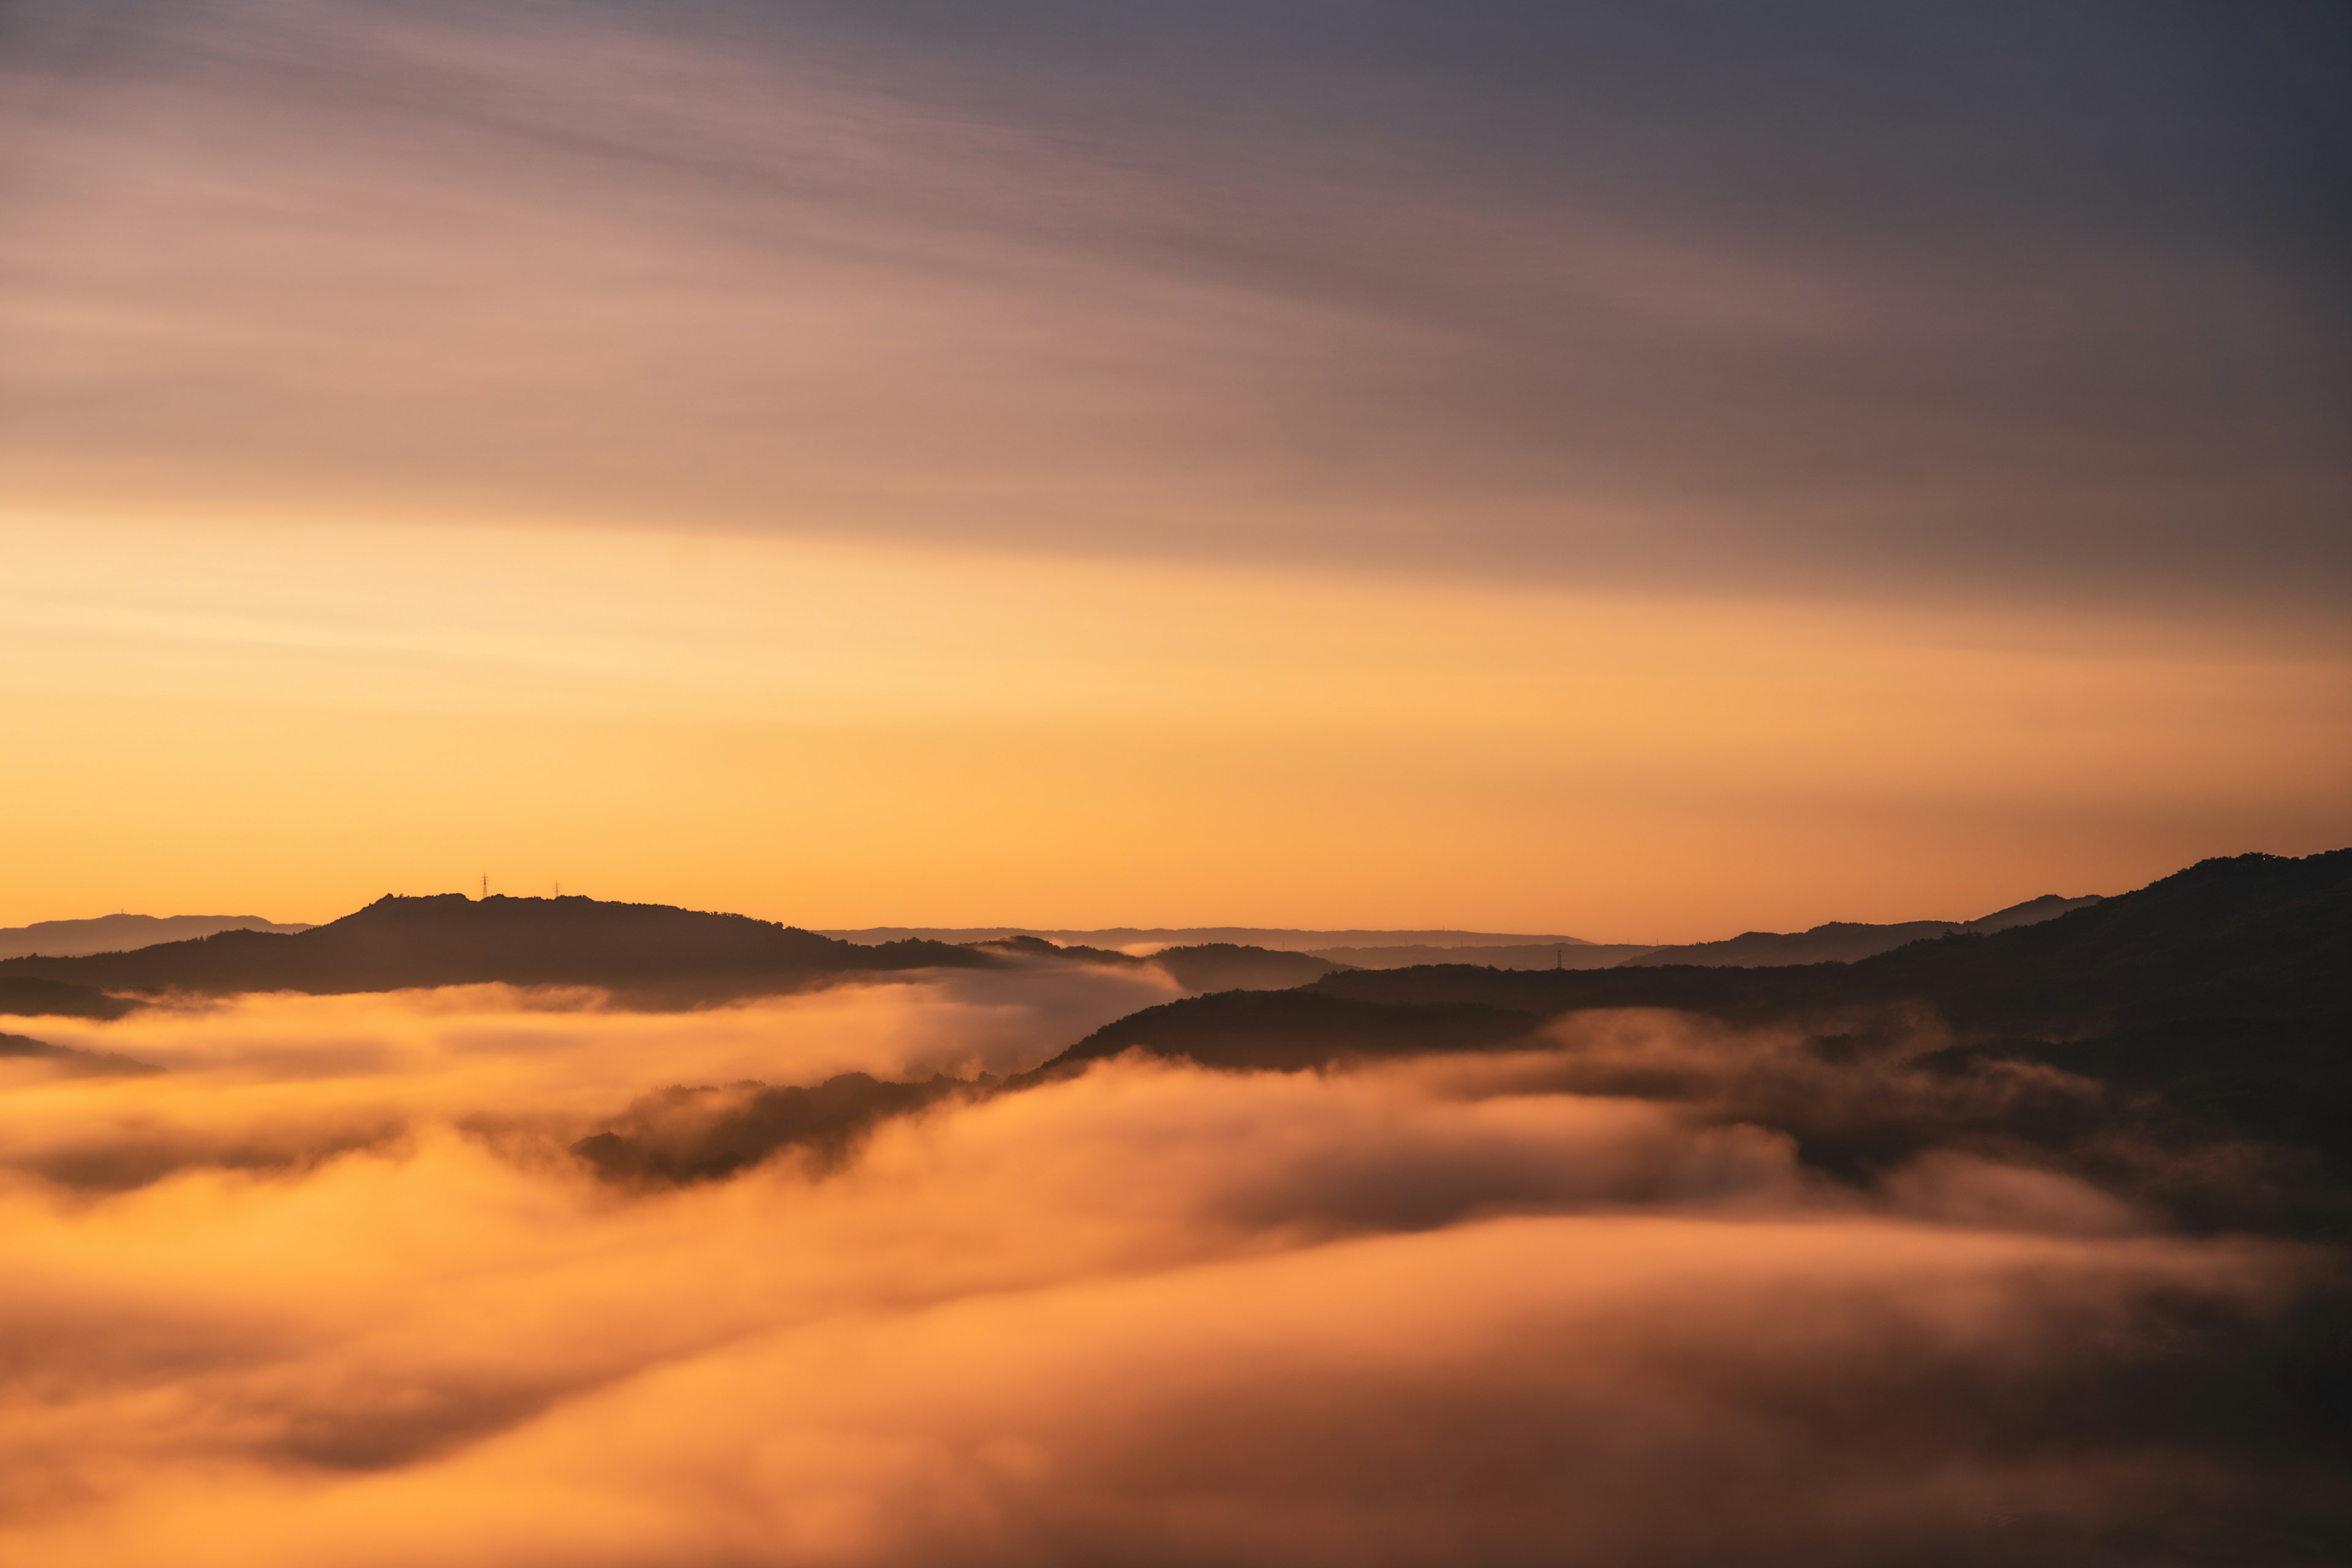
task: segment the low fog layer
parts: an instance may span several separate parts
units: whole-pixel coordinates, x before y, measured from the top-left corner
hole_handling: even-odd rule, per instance
[[[1151,970],[1056,968],[910,977],[686,1016],[603,1011],[593,994],[479,988],[363,997],[271,998],[44,1027],[52,1044],[152,1062],[159,1075],[66,1078],[40,1060],[1,1061],[0,1557],[66,1565],[645,1565],[1099,1563],[2323,1563],[2342,1549],[2339,1263],[2325,1247],[2180,1222],[2166,1194],[2211,1180],[2214,1150],[2137,1149],[2116,1181],[1986,1135],[1988,1093],[2065,1103],[2079,1082],[1936,1079],[1902,1056],[1863,1071],[1788,1038],[1653,1011],[1581,1015],[1516,1050],[1297,1072],[1216,1072],[1129,1053],[1025,1089],[1002,1084],[1102,1023],[1175,994]],[[597,1138],[688,1153],[761,1122],[748,1108],[854,1073],[926,1089],[851,1126],[698,1167],[599,1163]],[[1910,1120],[1906,1152],[1834,1170],[1812,1152],[1821,1130],[1874,1125],[1895,1105]],[[1801,1137],[1775,1125],[1793,1098],[1814,1123]]]

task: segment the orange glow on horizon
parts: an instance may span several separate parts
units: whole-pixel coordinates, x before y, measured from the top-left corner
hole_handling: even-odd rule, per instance
[[[136,909],[330,919],[381,893],[490,885],[731,909],[816,927],[897,923],[1439,925],[1654,942],[1851,919],[1966,918],[2042,892],[2118,891],[2210,852],[2326,847],[2352,775],[2352,667],[2332,647],[2238,628],[1500,585],[600,530],[130,523],[19,518],[6,525],[14,573],[0,593],[12,816],[43,826],[16,855],[0,922]]]

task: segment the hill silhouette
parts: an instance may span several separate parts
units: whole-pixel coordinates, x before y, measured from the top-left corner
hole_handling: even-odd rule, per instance
[[[1239,989],[1253,990],[1283,989],[1300,985],[1347,966],[1298,952],[1219,942],[1170,947],[1144,956],[1080,944],[1058,944],[1035,935],[1017,934],[961,944],[973,951],[1019,962],[1065,962],[1129,970],[1160,969],[1187,990],[1203,993]]]
[[[943,1100],[1024,1091],[1134,1049],[1222,1070],[1302,1071],[1381,1058],[1530,1049],[1506,1070],[1523,1085],[1672,1105],[1694,1122],[1759,1127],[1786,1136],[1808,1167],[1865,1190],[1933,1151],[2069,1173],[2189,1227],[2352,1237],[2352,850],[2294,859],[2259,855],[2213,861],[2050,921],[1927,940],[1860,963],[1747,968],[1700,965],[1523,972],[1463,964],[1334,972],[1289,990],[1228,990],[1147,1008],[1100,1028],[1038,1068],[1005,1080],[887,1083],[853,1073],[810,1087],[677,1088],[642,1099],[573,1150],[602,1178],[629,1186],[715,1180],[792,1150],[829,1169],[881,1121]],[[1066,950],[1026,937],[985,944],[1024,961],[1147,960]],[[1578,1029],[1570,1015],[1615,1008],[1659,1009],[1656,1027]]]
[[[1188,989],[1203,992],[1276,990],[1296,987],[1347,967],[1326,958],[1303,952],[1223,942],[1211,942],[1162,949],[1151,960]]]
[[[134,1010],[140,1004],[111,996],[89,985],[27,975],[0,975],[0,1016],[45,1016],[107,1019],[118,1018]]]
[[[746,1082],[725,1086],[677,1086],[642,1097],[605,1128],[572,1144],[572,1152],[605,1180],[635,1185],[720,1180],[789,1148],[809,1151],[821,1168],[840,1163],[867,1132],[885,1119],[910,1114],[943,1099],[969,1097],[994,1087],[992,1079],[969,1081],[940,1076],[912,1083],[881,1080],[853,1071],[805,1088]]]
[[[1021,937],[1040,939],[1065,946],[1150,950],[1213,944],[1247,946],[1273,951],[1321,952],[1341,946],[1384,947],[1412,945],[1447,949],[1507,944],[1579,947],[1593,945],[1581,938],[1554,934],[1484,932],[1455,930],[1328,930],[1238,927],[1139,928],[1039,928],[992,926],[966,928],[888,927],[824,930],[822,934],[864,943],[915,939],[966,943],[992,942]]]
[[[87,919],[47,921],[14,928],[0,928],[0,959],[26,955],[68,956],[131,950],[174,941],[192,940],[230,930],[254,930],[291,934],[310,928],[304,923],[274,922],[254,916],[154,916],[125,912]]]
[[[2046,921],[2100,901],[2096,895],[2074,899],[2045,894],[1970,921],[1924,921],[1882,924],[1835,921],[1791,933],[1751,931],[1723,941],[1657,948],[1624,958],[1624,966],[1692,965],[1751,967],[1755,966],[1857,962],[1923,939],[1972,932],[1985,934]]]
[[[2352,849],[2294,859],[2259,854],[2206,861],[2123,896],[2103,900],[2047,922],[1927,939],[1856,963],[1761,967],[1642,965],[1581,972],[1504,972],[1454,964],[1336,974],[1316,984],[1333,994],[1378,1002],[1478,1001],[1552,1015],[1587,1007],[1672,1006],[1736,1020],[1864,1004],[1920,999],[1965,1029],[2021,1029],[2068,1037],[2178,1017],[2339,1016],[2352,1005]]]
[[[2311,1147],[2352,1176],[2352,849],[2294,859],[2259,854],[2206,861],[2136,891],[2085,906],[2047,921],[1933,938],[1854,963],[1751,968],[1659,965],[1576,971],[1513,971],[1459,964],[1336,973],[1293,992],[1215,995],[1167,1004],[1107,1026],[1037,1070],[1045,1077],[1131,1047],[1225,1068],[1297,1068],[1355,1058],[1503,1046],[1530,1040],[1541,1021],[1598,1008],[1668,1008],[1736,1025],[1777,1025],[1810,1032],[1820,1053],[1849,1060],[1890,1057],[1928,1019],[1952,1032],[1937,1062],[1952,1072],[2003,1062],[2059,1069],[2156,1102],[2189,1122]]]
[[[1230,991],[1160,1005],[1107,1025],[1014,1084],[1034,1081],[1137,1047],[1218,1068],[1286,1070],[1322,1065],[1349,1056],[1500,1047],[1524,1038],[1542,1021],[1540,1014],[1478,1001],[1377,1003],[1334,994],[1318,985],[1273,992]]]
[[[131,950],[68,956],[43,954],[0,961],[0,1013],[114,1018],[138,1005],[108,994],[221,995],[271,991],[334,994],[487,983],[600,987],[628,1006],[692,1006],[803,987],[840,977],[932,968],[991,968],[1056,962],[1165,972],[1192,992],[1292,987],[1344,967],[1302,952],[1219,943],[1169,947],[1147,957],[1019,935],[961,944],[913,939],[880,943],[853,942],[745,916],[590,899],[446,896],[386,897],[335,921],[283,934],[238,929]]]
[[[1502,944],[1444,946],[1430,944],[1339,946],[1312,950],[1312,954],[1348,968],[1395,969],[1435,963],[1472,964],[1506,969],[1607,968],[1655,951],[1646,944],[1606,944],[1588,942],[1521,942]]]
[[[573,897],[534,898],[446,896],[385,897],[340,920],[292,934],[235,931],[127,952],[65,958],[26,957],[0,962],[0,986],[19,979],[59,982],[107,991],[219,994],[273,990],[331,994],[486,983],[593,986],[644,1003],[690,1005],[807,985],[835,975],[938,967],[990,967],[1001,960],[968,948],[916,941],[862,946],[751,917]]]

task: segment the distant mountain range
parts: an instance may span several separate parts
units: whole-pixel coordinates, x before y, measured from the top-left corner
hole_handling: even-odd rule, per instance
[[[1029,936],[1059,944],[1119,950],[1211,944],[1249,946],[1276,951],[1317,952],[1337,947],[1381,948],[1410,946],[1447,949],[1521,944],[1580,947],[1593,945],[1575,937],[1443,930],[1317,930],[1231,927],[1055,929],[1000,926],[973,928],[887,927],[826,930],[820,934],[863,944],[911,940],[969,943]]]
[[[1963,1031],[2074,1040],[2162,1026],[2176,1019],[2352,1017],[2352,848],[2299,859],[2258,855],[2207,861],[2129,894],[2087,903],[2053,921],[1935,937],[1856,962],[1769,966],[1640,965],[1579,971],[1504,971],[1464,964],[1337,972],[1292,994],[1349,1016],[1355,1005],[1478,1007],[1528,1026],[1587,1008],[1666,1007],[1743,1023],[1819,1016],[1906,1002],[1925,1003]],[[1229,1035],[1216,997],[1171,1002],[1112,1024],[1065,1055],[1077,1061],[1143,1044],[1221,1066],[1260,1066]]]
[[[1224,1070],[1297,1070],[1430,1053],[1525,1051],[1508,1081],[1677,1106],[1697,1122],[1763,1128],[1785,1136],[1808,1167],[1865,1186],[1928,1151],[1952,1151],[2084,1177],[2188,1228],[2352,1237],[2352,849],[2296,859],[2258,855],[2208,861],[2131,893],[1995,930],[2000,917],[1856,962],[1771,966],[1669,965],[1534,972],[1463,963],[1334,972],[1294,989],[1211,994],[1146,1009],[1103,1027],[1033,1071],[1009,1079],[891,1085],[855,1073],[806,1088],[741,1084],[648,1095],[575,1149],[604,1177],[630,1184],[715,1179],[791,1148],[831,1162],[879,1122],[940,1100],[1024,1091],[1133,1049]],[[1661,1010],[1577,1034],[1568,1016],[1595,1009]]]
[[[133,950],[68,957],[21,957],[0,962],[0,1004],[15,981],[34,980],[109,993],[223,994],[277,990],[328,994],[488,983],[600,987],[647,1004],[690,1005],[802,986],[837,975],[939,967],[987,967],[1000,961],[970,949],[925,941],[860,946],[749,917],[569,897],[551,899],[450,895],[384,898],[335,921],[289,934],[241,930]]]
[[[602,987],[635,1005],[689,1005],[804,986],[859,973],[1044,962],[1158,966],[1191,992],[1297,986],[1339,971],[1469,963],[1510,970],[1595,970],[1626,963],[1779,964],[1862,959],[1923,937],[1998,930],[2064,912],[2092,900],[2043,897],[1974,921],[1826,925],[1798,934],[1752,932],[1727,941],[1671,949],[1466,931],[1305,931],[1265,928],[1123,928],[1043,932],[998,928],[878,928],[825,934],[735,915],[590,899],[388,897],[322,927],[271,921],[254,917],[117,915],[0,930],[0,1014],[115,1017],[130,1007],[118,995],[283,990],[331,993],[491,982]]]
[[[855,942],[918,940],[978,944],[1020,937],[1109,951],[1185,945],[1246,946],[1306,953],[1347,969],[1399,969],[1432,963],[1471,963],[1514,970],[1595,969],[1624,964],[1772,965],[1857,961],[1916,941],[1965,931],[1989,932],[2052,918],[2095,901],[2096,896],[2073,899],[2048,894],[1973,921],[1925,921],[1881,924],[1833,922],[1794,933],[1752,931],[1723,941],[1675,946],[1595,942],[1576,937],[1453,931],[1324,931],[1276,928],[1118,928],[1052,930],[1038,928],[871,928],[823,933]]]
[[[1080,964],[1164,971],[1196,995],[1129,1015],[1005,1084],[897,1086],[875,1081],[787,1091],[746,1085],[724,1149],[655,1149],[646,1130],[618,1123],[583,1157],[627,1180],[701,1179],[796,1142],[815,1148],[942,1095],[1015,1090],[1134,1048],[1222,1068],[1293,1069],[1389,1055],[1507,1049],[1545,1043],[1551,1021],[1592,1009],[1662,1009],[1757,1030],[1846,1077],[1792,1080],[1766,1043],[1724,1115],[1789,1132],[1810,1160],[1834,1171],[1880,1169],[1937,1139],[1975,1138],[1986,1149],[2036,1148],[2063,1162],[2126,1161],[2118,1136],[2210,1142],[2224,1169],[2232,1137],[2310,1150],[2335,1173],[2333,1225],[2352,1208],[2352,849],[2294,859],[2259,854],[2209,861],[2117,898],[2036,900],[1976,921],[1825,927],[1790,935],[1758,933],[1687,950],[1699,960],[1571,967],[1598,945],[1562,941],[1531,953],[1560,966],[1507,967],[1475,961],[1528,943],[1394,943],[1450,960],[1405,967],[1344,966],[1331,952],[1381,953],[1384,943],[1339,944],[1320,953],[1228,942],[1178,943],[1149,957],[1013,933],[959,944],[919,937],[860,943],[740,916],[572,899],[386,898],[337,921],[289,933],[240,929],[129,951],[0,960],[0,1013],[114,1017],[159,993],[361,992],[487,982],[601,987],[625,1005],[693,1006],[892,972]],[[1822,1095],[1885,1095],[1890,1085],[1927,1083],[1969,1110],[1925,1121],[1898,1106],[1875,1118],[1822,1111]],[[2155,1194],[2188,1221],[2225,1225],[2243,1194],[2275,1190],[2289,1207],[2310,1184],[2231,1179],[2194,1203]],[[142,1064],[8,1036],[0,1055],[66,1072],[129,1072]],[[1558,1053],[1571,1089],[1613,1093],[1617,1068]],[[1672,1098],[1673,1067],[1643,1066],[1621,1091]],[[1790,963],[1786,959],[1895,942],[1903,944],[1850,959]]]
[[[2033,1082],[2015,1068],[2074,1075],[2122,1097],[2103,1117],[2171,1117],[2181,1128],[2215,1128],[2318,1151],[2340,1181],[2352,1180],[2352,848],[2296,859],[2258,854],[2208,861],[2126,895],[2083,903],[2054,919],[1935,937],[1854,962],[1756,967],[1655,964],[1553,973],[1453,964],[1337,972],[1302,988],[1273,994],[1210,995],[1161,1005],[1106,1026],[1027,1077],[1034,1082],[1133,1048],[1220,1068],[1288,1069],[1384,1055],[1504,1048],[1534,1044],[1549,1021],[1591,1009],[1660,1008],[1794,1034],[1823,1061],[1898,1064],[1914,1072],[1921,1037],[1949,1039],[1923,1067],[1956,1079],[2003,1062],[2015,1065],[1985,1089],[1985,1139],[2028,1140],[2049,1131],[2019,1121],[2014,1107],[2032,1101]],[[1754,1117],[1802,1133],[1808,1109],[1797,1096]],[[1888,1159],[1906,1148],[1900,1127],[1879,1130]],[[2097,1121],[2073,1127],[2085,1143],[2100,1136]]]
[[[1858,962],[1915,942],[1966,932],[1989,933],[2050,920],[2100,901],[2097,895],[2072,898],[2048,894],[1969,921],[1926,921],[1883,924],[1829,922],[1795,934],[1753,931],[1722,941],[1652,949],[1623,960],[1627,965],[1759,966]]]
[[[1605,968],[1654,951],[1647,945],[1528,941],[1502,944],[1467,944],[1450,946],[1425,944],[1337,946],[1307,950],[1314,955],[1349,968],[1394,969],[1430,963],[1470,963],[1506,969]]]
[[[1044,963],[1157,969],[1191,992],[1296,986],[1334,972],[1340,966],[1304,953],[1217,942],[1172,947],[1144,958],[1106,949],[1066,948],[1029,936],[960,944],[917,939],[858,944],[749,917],[590,900],[448,896],[385,898],[338,921],[286,933],[232,929],[193,940],[70,956],[24,956],[0,961],[0,1014],[115,1018],[139,1004],[125,997],[282,991],[332,994],[488,983],[601,988],[626,1006],[696,1006],[799,989],[857,976],[936,968],[1001,969]]]
[[[1196,992],[1277,989],[1303,984],[1344,967],[1323,958],[1301,952],[1221,942],[1162,948],[1146,957],[1093,946],[1060,945],[1038,937],[1022,935],[963,944],[975,952],[1022,961],[1087,963],[1129,969],[1155,968],[1167,973],[1185,989]]]
[[[121,913],[87,919],[40,921],[15,928],[0,928],[0,959],[26,955],[71,956],[139,949],[160,943],[201,938],[226,931],[245,930],[289,934],[310,929],[307,924],[271,921],[254,916],[182,915],[160,917],[142,914]]]

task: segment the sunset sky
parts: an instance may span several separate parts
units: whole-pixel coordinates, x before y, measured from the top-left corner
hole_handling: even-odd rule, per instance
[[[148,1568],[2315,1568],[2352,1553],[2352,5],[2314,0],[0,0],[0,929],[121,913],[231,918],[0,931],[0,1566]],[[1967,921],[2053,895],[1994,931],[1864,930],[1656,951],[1825,923]]]
[[[1849,919],[1966,918],[2041,893],[2117,892],[2202,857],[2352,842],[2352,23],[2338,6],[1059,3],[381,5],[352,0],[27,5],[0,12],[0,924],[129,910],[328,920],[386,891],[564,890],[740,910],[803,923],[1448,925],[1653,942]]]

